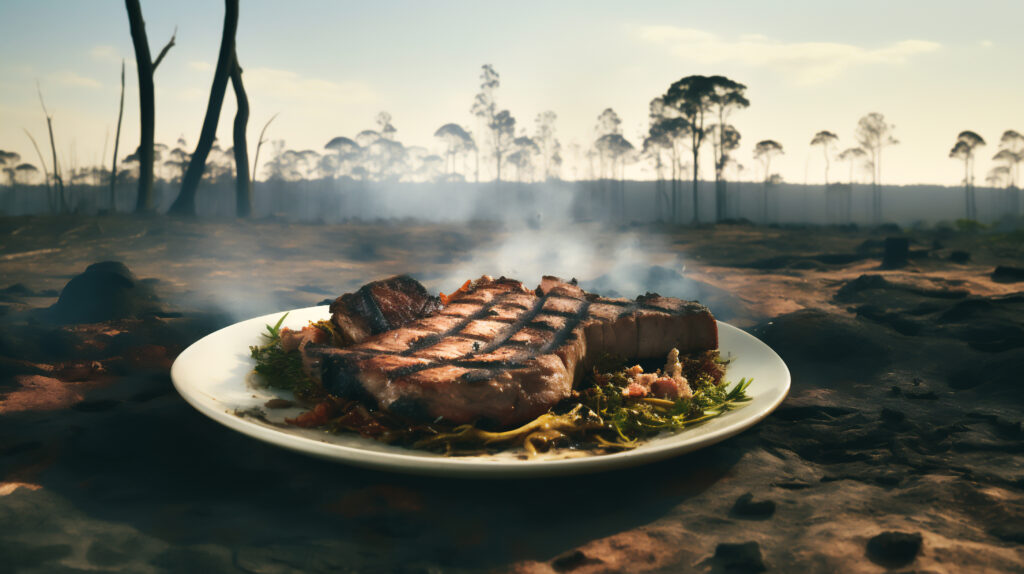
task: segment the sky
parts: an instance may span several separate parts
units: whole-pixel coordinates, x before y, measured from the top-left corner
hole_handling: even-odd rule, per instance
[[[976,179],[983,182],[1004,130],[1024,131],[1024,76],[1019,71],[1024,48],[1024,3],[994,0],[971,2],[893,0],[848,2],[742,0],[715,2],[664,1],[618,2],[597,0],[493,2],[416,0],[363,2],[245,0],[242,4],[236,45],[251,105],[250,142],[273,114],[280,114],[266,134],[291,148],[321,150],[331,138],[373,128],[377,112],[388,111],[402,143],[442,149],[432,133],[444,123],[478,126],[470,111],[482,64],[491,63],[502,77],[496,100],[519,120],[517,125],[532,132],[536,114],[550,109],[558,115],[557,134],[563,145],[591,146],[598,114],[611,106],[623,120],[623,135],[638,147],[648,126],[648,103],[675,81],[690,74],[721,74],[745,84],[751,105],[731,118],[743,137],[735,158],[748,169],[741,179],[761,178],[752,154],[756,141],[770,139],[780,142],[786,153],[771,165],[788,183],[821,183],[825,169],[821,149],[808,146],[815,132],[828,129],[840,136],[839,149],[853,146],[857,118],[878,111],[893,125],[898,144],[884,150],[882,173],[883,183],[958,185],[964,165],[947,157],[960,130],[976,130],[988,143],[977,159]],[[139,135],[137,81],[125,4],[113,1],[2,0],[0,10],[0,149],[17,151],[26,162],[38,163],[24,127],[44,146],[47,128],[35,88],[38,81],[53,119],[58,151],[64,166],[109,163],[117,118],[121,60],[127,61],[127,85],[121,157],[135,149]],[[223,6],[211,0],[142,1],[152,54],[156,55],[176,30],[176,43],[156,72],[156,141],[173,145],[180,137],[194,147],[203,121],[223,24]],[[230,142],[235,105],[229,89],[217,131],[222,142]],[[651,169],[640,162],[627,170],[628,177],[651,178]],[[830,178],[846,180],[849,170],[834,160]],[[711,176],[710,149],[700,167]]]

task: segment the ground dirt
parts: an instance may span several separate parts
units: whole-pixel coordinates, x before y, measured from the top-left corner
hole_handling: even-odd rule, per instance
[[[373,279],[408,271],[434,290],[452,290],[472,275],[501,273],[486,262],[507,264],[509,241],[545,232],[483,223],[444,226],[397,222],[328,225],[171,219],[160,217],[0,218],[0,570],[22,572],[578,572],[1024,572],[1024,283],[992,275],[997,266],[1024,268],[1024,235],[1011,233],[730,225],[696,227],[584,225],[577,229],[596,253],[612,253],[628,237],[630,258],[591,256],[575,262],[581,283],[614,287],[624,268],[642,289],[694,295],[722,318],[757,335],[781,355],[794,375],[791,395],[773,415],[741,435],[689,455],[635,469],[566,478],[476,481],[411,477],[356,469],[287,452],[223,428],[192,409],[173,391],[168,370],[176,354],[206,333],[246,317],[321,303]],[[77,324],[74,311],[84,292],[65,285],[92,264],[107,261],[79,285],[116,285],[120,295],[107,303],[101,320]],[[899,269],[881,269],[883,240],[893,236],[910,238],[910,261]]]

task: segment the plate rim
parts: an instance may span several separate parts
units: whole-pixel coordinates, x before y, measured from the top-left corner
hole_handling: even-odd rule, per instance
[[[770,403],[722,428],[716,429],[693,440],[678,443],[670,441],[657,444],[642,445],[636,449],[616,453],[547,460],[489,460],[470,457],[435,457],[412,454],[386,452],[333,443],[286,432],[254,422],[225,409],[218,409],[197,397],[200,387],[185,380],[182,373],[191,355],[213,340],[223,336],[225,331],[240,329],[250,323],[275,322],[284,313],[303,315],[318,312],[328,313],[329,306],[324,305],[280,311],[236,322],[204,336],[182,351],[172,364],[170,375],[176,391],[192,407],[215,422],[255,439],[296,452],[353,466],[400,473],[437,476],[503,478],[579,474],[611,470],[650,463],[702,449],[732,437],[761,422],[785,400],[791,388],[791,374],[786,364],[774,350],[755,336],[726,322],[716,320],[719,329],[731,330],[765,350],[781,370],[782,381]],[[360,441],[375,441],[353,436]],[[751,405],[733,412],[743,412]],[[216,402],[215,395],[206,395]]]

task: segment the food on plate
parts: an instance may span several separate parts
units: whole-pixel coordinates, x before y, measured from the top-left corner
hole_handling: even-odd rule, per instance
[[[514,279],[484,277],[467,283],[450,296],[431,297],[416,280],[402,276],[371,283],[331,304],[332,318],[296,331],[269,326],[269,344],[252,348],[258,371],[273,386],[289,388],[316,407],[292,422],[300,426],[323,426],[352,430],[387,441],[454,452],[518,443],[531,452],[562,442],[624,448],[654,432],[684,426],[724,411],[745,399],[746,380],[726,390],[724,366],[717,353],[717,324],[706,306],[649,293],[632,300],[603,297],[583,291],[577,284],[546,276],[533,291]]]
[[[377,406],[393,414],[423,422],[441,419],[460,424],[483,420],[503,429],[535,418],[569,396],[574,385],[602,353],[634,358],[662,358],[674,347],[686,353],[717,348],[717,325],[708,309],[698,304],[653,295],[631,300],[604,298],[587,294],[577,286],[547,276],[536,291],[525,288],[519,281],[484,277],[451,298],[446,306],[435,314],[342,348],[327,344],[309,344],[302,350],[312,374],[329,394],[348,399],[368,398]]]
[[[443,306],[441,297],[431,296],[419,282],[407,275],[400,275],[391,278],[370,282],[355,292],[338,297],[330,306],[331,320],[336,329],[340,344],[347,345],[361,342],[374,335],[405,326],[414,321],[437,313]]]

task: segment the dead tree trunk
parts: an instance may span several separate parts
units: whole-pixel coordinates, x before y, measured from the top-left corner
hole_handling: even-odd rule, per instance
[[[124,107],[125,79],[125,64],[122,60],[121,81],[121,93],[119,111],[119,116],[115,138],[115,144],[113,152],[113,158],[111,174],[110,191],[110,204],[109,208],[111,214],[116,213],[116,189],[119,141],[122,123]]]
[[[239,8],[239,0],[225,0],[226,10],[221,45],[206,114],[197,146],[192,156],[182,183],[182,187],[178,197],[169,209],[169,213],[175,215],[196,216],[195,199],[209,153],[216,135],[218,121],[232,67],[235,65],[235,36],[237,28]]]
[[[234,154],[236,166],[236,216],[241,217],[250,217],[252,213],[253,194],[251,181],[249,177],[249,169],[246,134],[247,124],[249,116],[249,104],[242,80],[242,70],[238,62],[236,54],[231,74],[231,81],[237,103],[237,111],[233,126]]]
[[[58,195],[59,204],[58,205],[58,213],[63,213],[67,211],[65,193],[65,187],[61,174],[57,157],[54,135],[52,125],[52,117],[46,108],[41,89],[37,82],[37,90],[41,106],[44,112],[46,118],[53,161],[53,175]]]
[[[154,151],[155,123],[154,71],[175,42],[175,34],[161,51],[154,63],[152,59],[139,0],[125,0],[129,19],[131,35],[136,57],[140,105],[140,143],[138,151],[139,163],[139,176],[136,212],[144,212],[153,210]]]

